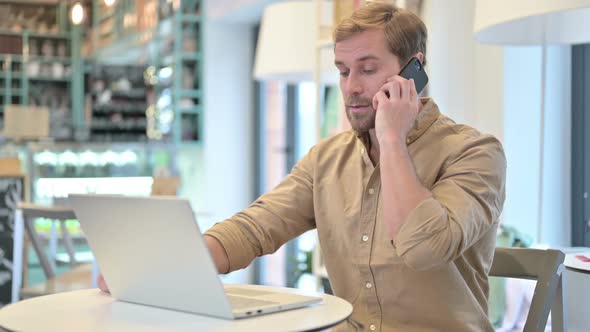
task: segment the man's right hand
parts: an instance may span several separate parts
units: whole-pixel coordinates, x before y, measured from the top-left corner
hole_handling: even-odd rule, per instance
[[[110,292],[107,284],[101,272],[100,272],[97,278],[97,282],[99,289],[103,292],[110,294]]]
[[[226,251],[222,244],[214,237],[209,235],[204,235],[205,242],[213,259],[219,274],[224,274],[228,273],[230,268],[229,263],[229,259]]]

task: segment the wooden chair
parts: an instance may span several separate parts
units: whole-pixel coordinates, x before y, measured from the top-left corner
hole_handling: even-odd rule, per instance
[[[558,250],[550,250],[515,248],[506,248],[500,247],[496,249],[489,276],[537,280],[536,285],[525,324],[523,332],[544,332],[551,311],[551,318],[552,332],[562,332],[567,331],[567,325],[565,319],[564,284],[563,273],[565,269],[563,265],[565,254]]]
[[[92,269],[90,264],[78,266],[71,237],[66,227],[65,221],[69,219],[77,219],[72,209],[64,207],[50,207],[27,203],[20,203],[15,219],[14,253],[12,295],[12,303],[22,298],[45,295],[59,292],[89,288],[92,288]],[[59,222],[63,242],[71,264],[72,270],[56,276],[55,265],[55,258],[48,258],[41,240],[38,235],[33,223],[36,218],[46,218]],[[23,277],[22,273],[25,262],[23,258],[24,236],[25,231],[38,257],[45,276],[47,280],[43,283],[30,287],[21,288]]]
[[[178,190],[180,186],[180,178],[172,176],[173,177],[163,176],[154,176],[151,191],[151,196],[177,196]]]

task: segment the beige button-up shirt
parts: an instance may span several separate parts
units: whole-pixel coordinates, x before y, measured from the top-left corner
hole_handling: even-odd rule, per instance
[[[367,138],[358,137],[354,132],[346,132],[320,142],[295,166],[291,172],[275,189],[259,198],[247,209],[212,227],[207,233],[218,239],[227,251],[231,270],[244,268],[257,256],[275,252],[281,245],[308,230],[316,228],[330,281],[335,294],[353,304],[354,310],[349,320],[337,327],[336,331],[397,331],[412,332],[441,331],[451,332],[472,331],[493,331],[487,316],[488,282],[487,278],[494,252],[496,231],[505,196],[505,176],[506,162],[501,143],[492,136],[482,134],[470,127],[458,124],[441,114],[433,100],[423,100],[424,105],[407,140],[408,150],[421,183],[433,193],[432,197],[423,201],[413,210],[392,241],[388,236],[382,217],[383,202],[380,196],[381,181],[379,165],[373,166],[366,148]]]

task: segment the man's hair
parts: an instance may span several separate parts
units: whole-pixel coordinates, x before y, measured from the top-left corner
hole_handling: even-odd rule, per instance
[[[416,53],[421,52],[424,54],[424,59],[423,64],[426,64],[426,54],[427,32],[426,26],[418,16],[408,10],[398,8],[394,5],[376,1],[374,1],[357,10],[348,18],[342,20],[335,28],[333,34],[334,42],[338,43],[366,30],[373,29],[381,29],[384,31],[390,52],[399,57],[401,67]]]

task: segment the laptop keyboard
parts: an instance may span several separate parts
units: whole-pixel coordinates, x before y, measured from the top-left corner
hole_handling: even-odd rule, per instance
[[[276,305],[279,303],[277,302],[269,301],[237,296],[228,295],[231,305],[234,309],[241,309],[254,307],[258,307],[270,305]]]
[[[249,296],[253,297],[266,295],[277,294],[274,292],[264,291],[252,289],[248,289],[233,287],[225,287],[225,290],[226,294],[235,295],[245,296]]]

